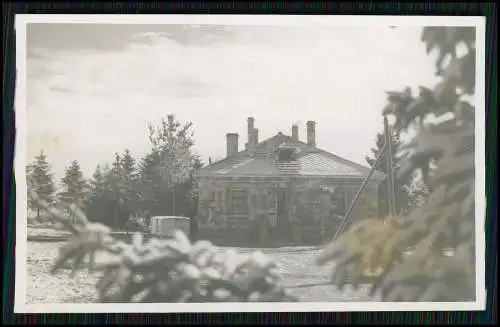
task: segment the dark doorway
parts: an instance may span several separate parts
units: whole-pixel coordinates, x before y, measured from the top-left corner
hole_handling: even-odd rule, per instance
[[[290,240],[290,230],[288,214],[288,210],[287,195],[285,190],[276,190],[276,198],[275,206],[276,204],[275,212],[276,216],[274,220],[271,225],[271,237],[273,241],[286,241]]]
[[[278,190],[277,193],[276,202],[277,222],[277,226],[275,227],[284,227],[285,222],[288,220],[286,214],[287,214],[286,201],[286,194],[284,190]]]

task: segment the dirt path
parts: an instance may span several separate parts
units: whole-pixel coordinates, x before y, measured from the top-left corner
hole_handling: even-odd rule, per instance
[[[50,268],[58,253],[58,248],[62,243],[27,242],[27,303],[83,303],[96,302],[95,284],[98,279],[99,275],[91,275],[86,271],[80,271],[74,279],[69,277],[69,271],[63,271],[55,275],[50,275]],[[284,278],[284,286],[291,287],[304,284],[326,282],[330,274],[330,267],[318,267],[314,265],[314,259],[320,251],[316,248],[292,247],[273,249],[262,249],[262,251],[274,259],[278,266],[278,270]],[[364,290],[356,292],[347,290],[341,293],[333,286],[314,286],[302,288],[291,288],[288,293],[299,297],[304,301],[326,302],[365,301],[371,301]],[[249,253],[256,250],[248,248],[238,248],[238,252]]]

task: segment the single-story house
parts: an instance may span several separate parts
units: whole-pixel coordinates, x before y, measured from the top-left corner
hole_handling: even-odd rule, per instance
[[[316,146],[315,122],[307,121],[307,142],[299,141],[298,125],[292,125],[290,137],[280,132],[270,138],[260,142],[254,118],[248,117],[248,139],[243,151],[238,150],[239,137],[237,133],[227,133],[227,157],[200,169],[195,175],[198,185],[198,225],[200,237],[214,241],[221,239],[232,242],[238,241],[242,245],[251,243],[263,246],[281,241],[297,244],[310,244],[320,242],[334,233],[359,188],[371,169],[323,150]],[[367,192],[376,192],[378,184],[386,175],[376,170],[367,188]]]

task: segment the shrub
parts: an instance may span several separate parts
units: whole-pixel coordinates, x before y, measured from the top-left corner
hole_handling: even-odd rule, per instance
[[[96,286],[101,302],[207,302],[296,301],[293,297],[287,295],[280,283],[280,279],[275,270],[276,264],[258,250],[250,255],[241,255],[231,249],[221,253],[209,242],[201,240],[192,244],[184,233],[177,231],[172,239],[163,240],[154,238],[145,243],[141,234],[135,234],[133,240],[130,244],[117,240],[110,235],[111,228],[99,223],[91,223],[75,206],[71,208],[78,220],[76,224],[72,224],[57,208],[50,207],[38,198],[36,194],[29,192],[29,196],[50,213],[53,218],[63,224],[72,232],[73,236],[60,250],[60,254],[52,269],[53,273],[69,266],[74,274],[86,266],[91,271],[102,271],[103,274]],[[95,258],[98,252],[105,253],[112,258],[103,263],[96,263]]]
[[[374,279],[373,291],[380,290],[383,301],[473,301],[475,296],[475,256],[474,217],[475,200],[474,187],[475,178],[474,157],[474,108],[466,99],[474,95],[475,77],[475,29],[471,27],[428,27],[423,30],[422,39],[428,51],[437,50],[436,74],[442,79],[433,89],[421,86],[416,97],[409,87],[400,92],[388,92],[389,105],[385,108],[384,114],[395,116],[394,128],[399,134],[413,129],[417,134],[413,141],[406,145],[407,158],[395,177],[403,178],[419,170],[430,190],[425,204],[416,206],[405,219],[390,216],[385,223],[367,220],[354,224],[347,233],[327,246],[318,259],[320,264],[336,260],[334,283],[342,288],[348,280],[360,277],[361,267],[366,264],[371,268],[382,267],[382,273]],[[449,248],[454,249],[454,256],[443,256],[443,252]],[[462,56],[457,53],[459,44],[466,49]],[[411,247],[413,252],[408,258],[407,251]],[[452,118],[444,121],[445,116]]]

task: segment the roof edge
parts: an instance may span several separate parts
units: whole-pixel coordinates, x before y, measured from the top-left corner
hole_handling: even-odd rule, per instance
[[[372,168],[353,161],[337,155],[325,150],[318,147],[311,147],[306,143],[299,140],[294,142],[298,145],[302,145],[310,148],[304,149],[299,156],[300,157],[304,156],[311,153],[321,153],[337,160],[345,164],[361,170],[363,174],[369,174]],[[276,137],[281,136],[287,137],[291,141],[291,136],[279,132],[274,135],[258,143],[257,146],[262,145]],[[232,158],[226,157],[211,164],[201,168],[199,171],[208,170],[212,167]],[[380,170],[376,169],[372,178],[376,178],[382,180],[386,178],[386,174]],[[249,150],[245,148],[237,153],[232,157],[233,158],[236,156],[247,157],[251,157]],[[209,172],[204,173],[202,171],[201,174],[196,174],[199,176],[220,176]],[[301,177],[314,177],[319,175],[301,175]],[[257,177],[269,177],[269,175],[254,175]]]
[[[301,179],[312,178],[323,178],[334,179],[343,180],[341,179],[350,180],[363,180],[368,176],[360,176],[338,175],[288,175],[282,174],[284,175],[269,175],[247,174],[241,174],[237,175],[229,174],[216,174],[207,173],[203,174],[193,174],[193,177],[197,178],[201,177],[220,178],[251,178],[255,177],[260,178],[297,178]],[[372,176],[371,179],[379,181],[382,181],[387,177],[383,176]]]

